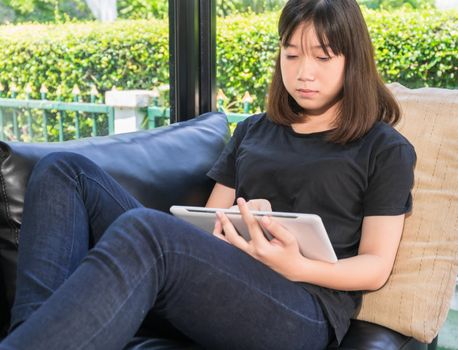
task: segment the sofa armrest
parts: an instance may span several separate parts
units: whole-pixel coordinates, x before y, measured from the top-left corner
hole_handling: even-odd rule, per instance
[[[351,327],[339,347],[335,342],[329,346],[327,350],[435,350],[435,342],[431,345],[422,343],[411,337],[405,336],[401,334],[382,326],[363,321],[356,320],[352,320]],[[195,344],[190,340],[183,337],[171,337],[158,333],[147,333],[134,338],[128,345],[125,350],[201,350],[203,348]]]
[[[422,343],[413,338],[401,334],[388,328],[375,324],[364,321],[356,320],[352,320],[351,325],[348,331],[339,347],[337,347],[335,343],[330,345],[329,350],[337,349],[346,350],[401,350],[433,350],[428,348],[428,344]]]

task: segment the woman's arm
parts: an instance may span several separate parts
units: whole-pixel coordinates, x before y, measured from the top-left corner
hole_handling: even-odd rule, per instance
[[[358,255],[354,257],[339,260],[336,264],[331,264],[319,261],[309,260],[305,263],[301,265],[297,272],[297,279],[330,288],[342,290],[375,290],[381,288],[387,280],[391,272],[399,244],[401,238],[405,215],[399,215],[397,216],[375,216],[365,217],[363,222],[362,233]]]
[[[231,207],[234,203],[235,199],[235,189],[226,186],[219,183],[216,183],[210,195],[208,201],[207,199],[206,207],[213,208],[227,208]]]
[[[329,288],[341,290],[374,290],[380,288],[386,281],[391,271],[402,234],[405,215],[391,216],[373,216],[364,218],[358,256],[339,260],[335,264],[308,259],[302,256],[295,237],[272,218],[264,217],[261,223],[274,237],[270,242],[265,238],[256,220],[249,212],[245,200],[238,200],[240,210],[250,230],[251,241],[247,242],[238,235],[226,216],[219,214],[220,225],[215,226],[215,235],[229,242],[264,263],[290,280],[306,282]],[[220,235],[224,231],[224,236]]]

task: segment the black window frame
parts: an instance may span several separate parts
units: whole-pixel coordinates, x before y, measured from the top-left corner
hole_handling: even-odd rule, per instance
[[[171,106],[170,119],[171,123],[190,119],[202,113],[216,110],[216,0],[169,0],[169,37],[170,67],[170,102]]]

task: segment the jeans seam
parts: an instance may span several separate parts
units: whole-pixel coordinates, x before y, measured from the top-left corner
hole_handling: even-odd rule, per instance
[[[111,197],[113,201],[117,203],[122,210],[127,211],[128,211],[128,209],[122,205],[122,203],[114,196],[113,196],[112,192],[96,179],[89,175],[83,170],[80,169],[80,170],[72,179],[75,183],[76,188],[79,182],[79,178],[83,176],[89,181],[91,181],[98,185],[105,193]],[[74,237],[72,240],[72,244],[70,248],[70,257],[73,253],[74,243]],[[73,222],[74,225],[77,225],[78,223]],[[69,276],[70,275],[65,276],[68,278]]]
[[[80,170],[72,179],[75,183],[75,185],[78,189],[79,179],[79,178],[83,176],[89,181],[91,181],[98,185],[105,193],[111,197],[113,201],[117,203],[122,209],[122,210],[127,211],[127,208],[124,207],[120,201],[118,201],[116,197],[101,183],[96,179],[92,177],[82,170],[80,168]],[[75,241],[73,236],[72,241],[72,243],[70,248],[69,255],[70,257],[73,253],[73,252]],[[73,220],[73,225],[76,225],[79,224],[74,221]],[[68,278],[69,276],[70,275],[65,276]]]
[[[73,215],[72,239],[70,248],[69,253],[67,256],[67,265],[68,267],[67,272],[65,278],[67,279],[73,272],[74,271],[70,272],[71,260],[72,255],[73,257],[73,251],[74,251],[76,235],[75,232],[75,226],[77,225],[76,220],[76,215]],[[77,194],[73,193],[73,208],[77,207],[76,206],[76,195]]]
[[[238,277],[227,272],[217,267],[210,264],[204,260],[197,257],[184,252],[176,251],[168,250],[170,251],[164,251],[163,256],[169,253],[174,254],[181,255],[185,255],[190,258],[194,259],[211,267],[229,276],[240,283],[246,286],[251,288],[271,301],[299,317],[304,319],[310,322],[321,325],[326,325],[328,321],[326,319],[322,320],[316,320],[309,317],[301,314],[293,309],[282,303],[260,289],[254,286],[251,286],[242,279],[238,278]]]

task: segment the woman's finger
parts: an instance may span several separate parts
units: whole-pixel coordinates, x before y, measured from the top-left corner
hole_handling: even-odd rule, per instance
[[[242,198],[237,198],[237,204],[243,219],[248,228],[249,234],[251,239],[255,245],[265,244],[267,241],[257,220],[250,211],[248,207],[247,202]]]
[[[288,245],[296,243],[297,245],[297,241],[293,234],[291,234],[288,230],[272,217],[266,215],[261,218],[260,223],[273,237],[275,239],[284,245]]]
[[[228,242],[242,250],[246,251],[248,244],[245,240],[245,239],[240,236],[235,228],[228,218],[225,214],[221,212],[217,212],[216,214],[219,221],[220,221],[225,238]]]
[[[213,232],[213,234],[222,234],[222,227],[221,223],[219,219],[216,219],[215,222]]]
[[[225,236],[224,236],[221,223],[219,219],[216,219],[213,231],[213,235],[218,238],[229,243]]]

